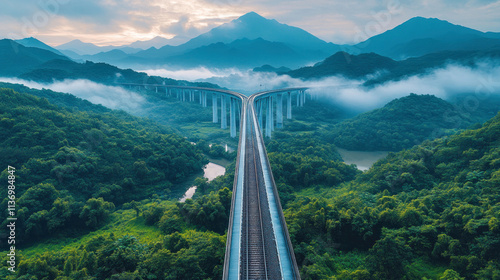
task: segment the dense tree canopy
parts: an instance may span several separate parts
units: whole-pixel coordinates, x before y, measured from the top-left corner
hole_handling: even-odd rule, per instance
[[[108,212],[118,205],[133,199],[143,198],[160,191],[167,192],[172,188],[172,184],[189,175],[200,170],[206,161],[197,148],[183,138],[170,133],[170,130],[146,120],[133,117],[122,112],[108,111],[97,113],[74,110],[70,111],[51,104],[46,100],[4,89],[0,89],[0,160],[6,164],[16,167],[16,195],[19,199],[17,207],[19,215],[23,217],[18,224],[18,238],[40,237],[53,230],[60,230],[69,226],[79,227],[85,225],[90,228],[95,228],[104,223]],[[1,188],[2,197],[6,198],[7,188]],[[7,209],[7,199],[3,199],[2,208]],[[1,176],[3,180],[7,173],[3,172]],[[2,218],[7,213],[2,210]]]
[[[295,251],[304,279],[326,279],[334,276],[338,279],[428,279],[497,279],[499,265],[500,233],[499,229],[500,197],[498,190],[500,183],[500,114],[479,128],[432,141],[428,141],[409,150],[391,154],[386,158],[379,161],[368,171],[360,175],[353,181],[335,188],[324,189],[314,196],[297,194],[297,198],[289,202],[285,213]],[[346,253],[350,255],[350,263],[344,263]]]
[[[383,107],[357,116],[334,126],[327,136],[331,141],[340,147],[350,150],[377,151],[398,151],[419,144],[426,139],[434,139],[454,132],[458,129],[463,129],[473,124],[474,120],[470,115],[462,112],[450,103],[432,95],[420,95],[412,94],[408,96],[394,100]]]

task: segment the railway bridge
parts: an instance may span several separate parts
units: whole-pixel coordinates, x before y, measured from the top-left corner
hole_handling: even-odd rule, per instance
[[[267,137],[271,137],[273,129],[283,127],[285,107],[287,120],[292,118],[292,105],[294,99],[297,107],[305,106],[307,88],[291,88],[274,90],[256,93],[248,97],[240,93],[218,89],[183,86],[159,85],[121,84],[130,87],[145,87],[158,93],[162,93],[186,102],[198,102],[201,106],[207,107],[210,100],[213,110],[213,123],[219,122],[219,114],[222,130],[227,128],[227,107],[229,103],[230,136],[236,138],[237,130],[236,121],[239,117],[239,140],[232,199],[225,254],[223,280],[244,279],[252,280],[271,279],[300,279],[298,268],[283,213],[278,193],[265,147],[263,131]]]

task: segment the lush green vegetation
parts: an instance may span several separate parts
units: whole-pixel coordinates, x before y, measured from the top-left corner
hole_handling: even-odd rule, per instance
[[[392,101],[383,107],[357,116],[334,126],[327,134],[327,138],[338,146],[349,150],[380,151],[399,151],[405,148],[409,148],[427,139],[432,139],[455,132],[459,129],[467,128],[477,119],[468,114],[463,113],[455,106],[437,97],[430,95],[418,95],[413,94]]]
[[[498,279],[500,268],[500,233],[499,228],[500,198],[498,190],[500,183],[500,114],[477,130],[468,130],[460,134],[426,142],[409,150],[390,155],[377,163],[367,172],[360,175],[353,181],[332,187],[307,189],[295,194],[296,198],[288,202],[285,214],[303,279]]]
[[[7,279],[221,279],[234,169],[230,166],[226,175],[211,182],[200,178],[195,180],[198,190],[195,199],[181,203],[167,199],[183,176],[197,171],[206,162],[201,152],[214,157],[229,157],[218,144],[210,146],[202,139],[195,145],[172,133],[171,129],[66,95],[47,91],[28,90],[19,85],[19,90],[31,94],[23,94],[4,89],[0,90],[1,161],[17,167],[16,191],[19,220],[16,237],[19,241],[17,274],[11,275],[5,262],[0,265],[0,277]],[[285,130],[276,131],[266,145],[303,279],[499,279],[500,261],[497,253],[500,248],[500,197],[498,193],[500,182],[500,115],[473,130],[423,143],[410,149],[391,154],[365,173],[341,162],[340,157],[325,133],[330,127],[329,121],[341,114],[335,110],[319,110],[319,103],[309,102],[308,106],[294,111],[297,120],[285,122]],[[417,103],[431,111],[451,108],[449,104],[434,97],[412,95],[392,102],[381,110],[397,119],[411,112]],[[7,182],[8,172],[0,173],[0,181]],[[471,123],[474,118],[462,117],[460,122]],[[397,111],[406,102],[404,114]],[[8,209],[4,199],[0,207]],[[0,194],[6,198],[5,188]],[[6,213],[1,211],[4,222]]]
[[[225,237],[223,233],[227,226],[231,193],[226,187],[216,192],[212,192],[197,200],[189,200],[185,203],[177,203],[153,197],[139,202],[132,201],[123,205],[123,209],[112,214],[105,226],[78,238],[65,238],[64,236],[18,251],[19,262],[16,276],[6,270],[5,264],[1,264],[0,275],[3,279],[180,279],[221,279],[225,248]],[[207,225],[215,227],[216,233],[206,229]]]
[[[269,158],[280,195],[282,205],[286,205],[291,200],[296,197],[294,193],[308,187],[331,186],[352,180],[359,172],[355,166],[350,166],[343,163],[340,156],[336,150],[332,145],[325,141],[316,133],[306,131],[301,133],[285,131],[281,132],[275,132],[271,141],[266,144]]]
[[[3,88],[0,92],[0,117],[1,161],[16,168],[16,196],[18,200],[18,240],[25,243],[44,237],[49,232],[56,232],[69,229],[94,229],[105,223],[106,219],[115,207],[134,199],[143,198],[155,193],[168,193],[174,184],[186,176],[200,170],[207,161],[197,148],[181,137],[175,135],[163,127],[146,120],[136,118],[121,112],[93,113],[89,112],[69,111],[51,104],[46,100],[8,90]],[[3,209],[7,209],[7,198],[1,203]],[[1,190],[2,197],[7,197],[7,188]],[[7,173],[2,173],[2,177],[7,183]],[[7,213],[2,211],[3,219]]]

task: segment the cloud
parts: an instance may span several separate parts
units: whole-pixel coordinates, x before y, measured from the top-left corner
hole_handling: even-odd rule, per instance
[[[500,62],[483,61],[477,63],[476,67],[472,68],[461,65],[451,64],[423,75],[413,76],[401,81],[392,81],[369,88],[362,86],[364,80],[353,80],[342,77],[332,77],[311,81],[304,81],[285,75],[278,75],[274,73],[262,73],[250,71],[244,72],[235,70],[226,76],[218,76],[199,80],[197,81],[211,82],[227,88],[247,94],[268,90],[291,87],[310,87],[308,93],[332,100],[335,104],[361,112],[381,107],[390,101],[413,93],[420,94],[430,94],[445,99],[450,99],[459,94],[469,94],[481,101],[490,96],[500,96],[500,81],[496,78],[500,76]]]
[[[171,34],[181,34],[184,36],[193,37],[200,34],[201,33],[199,28],[196,28],[192,23],[191,25],[190,19],[188,15],[182,15],[177,22],[169,24],[169,25],[161,27],[161,31],[164,33]]]
[[[111,109],[119,109],[131,112],[139,110],[146,101],[144,98],[136,93],[126,90],[120,87],[110,86],[100,84],[87,80],[66,80],[49,84],[45,84],[13,78],[0,78],[0,81],[8,83],[23,84],[28,87],[38,89],[49,89],[58,92],[70,93],[80,98],[85,99],[95,104],[100,104]]]
[[[500,22],[497,17],[500,12],[500,2],[491,0],[480,0],[462,1],[440,0],[430,1],[426,0],[412,1],[390,0],[383,1],[369,0],[338,1],[324,0],[301,1],[303,0],[278,0],[274,1],[254,0],[196,0],[172,1],[154,0],[150,1],[130,0],[125,1],[111,0],[89,0],[85,1],[65,0],[39,0],[37,1],[3,1],[0,13],[0,37],[10,37],[11,33],[37,37],[50,44],[56,45],[76,38],[99,44],[125,44],[138,40],[150,39],[156,36],[170,37],[177,35],[193,37],[212,28],[251,11],[255,11],[269,18],[275,19],[283,23],[302,28],[327,41],[338,43],[351,43],[359,40],[360,34],[371,29],[370,36],[392,28],[415,16],[435,17],[455,23],[484,31],[500,31]],[[390,15],[389,19],[380,23],[381,15]],[[25,28],[32,25],[36,28]]]
[[[443,68],[435,70],[425,75],[413,76],[401,81],[392,81],[370,88],[361,86],[361,81],[357,81],[349,80],[337,77],[333,77],[302,84],[310,87],[309,93],[313,95],[331,100],[333,103],[345,108],[358,112],[362,112],[381,107],[392,100],[409,95],[410,93],[421,94],[430,94],[446,100],[450,100],[459,95],[467,94],[469,100],[476,102],[483,102],[490,97],[495,96],[500,97],[500,83],[496,78],[500,73],[500,67],[498,63],[482,62],[475,68],[451,64]]]
[[[184,80],[193,81],[206,79],[220,77],[225,77],[229,75],[234,73],[238,73],[238,71],[234,69],[210,69],[203,67],[198,68],[177,70],[165,69],[157,68],[159,69],[154,69],[136,70],[139,72],[143,72],[151,76],[158,76],[166,78],[170,78],[180,80]]]

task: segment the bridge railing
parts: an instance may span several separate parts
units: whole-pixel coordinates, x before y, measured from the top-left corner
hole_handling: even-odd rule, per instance
[[[261,164],[265,164],[268,167],[264,169],[269,170],[269,175],[271,182],[279,217],[279,221],[286,241],[286,246],[288,257],[290,258],[293,269],[293,279],[297,279],[300,280],[300,274],[294,252],[288,229],[279,196],[274,177],[271,168],[270,162],[264,145],[263,144],[264,154],[264,162]],[[273,94],[277,92],[287,92],[293,89],[288,89],[280,91],[274,91],[258,93],[253,95],[249,98],[249,102],[253,109],[249,111],[256,114],[256,110],[254,108],[256,98],[260,97],[267,94]],[[262,134],[261,129],[258,124],[257,127],[258,133],[262,143],[265,143]],[[257,116],[254,117],[257,118]]]
[[[243,185],[243,179],[245,167],[245,148],[243,144],[245,141],[246,134],[247,104],[246,100],[244,100],[242,105],[240,127],[240,132],[237,156],[235,171],[235,174],[233,182],[233,189],[228,229],[225,255],[223,271],[223,279],[228,280],[235,268],[237,271],[235,275],[239,275],[239,266],[236,268],[230,267],[230,263],[233,252],[232,249],[232,244],[234,221],[234,215],[237,201],[236,196],[239,195],[238,191],[242,191]],[[237,256],[239,260],[239,251]]]

